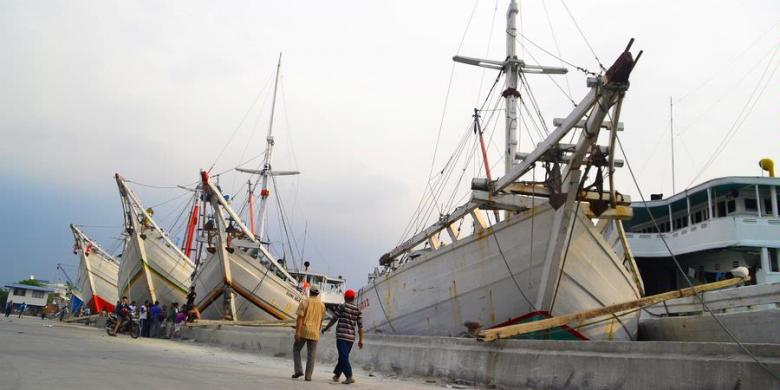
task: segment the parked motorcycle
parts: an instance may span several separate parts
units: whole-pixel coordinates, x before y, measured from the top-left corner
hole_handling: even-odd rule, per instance
[[[134,318],[130,318],[123,323],[117,331],[117,333],[127,333],[134,339],[139,337],[140,333],[140,326],[138,321]],[[106,323],[106,330],[107,334],[111,336],[115,336],[114,329],[118,320],[118,318],[115,314],[111,313],[108,317]]]

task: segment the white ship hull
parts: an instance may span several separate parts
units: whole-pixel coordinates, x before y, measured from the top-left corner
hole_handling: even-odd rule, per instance
[[[95,313],[99,313],[103,310],[113,311],[115,304],[118,300],[117,289],[117,282],[119,265],[115,258],[105,251],[74,225],[70,225],[75,240],[74,254],[79,254],[80,260],[78,278],[75,284],[77,291],[75,295]]]
[[[266,320],[285,320],[294,319],[300,299],[300,293],[291,285],[280,278],[273,272],[261,264],[259,260],[252,257],[241,249],[237,249],[232,253],[227,255],[229,271],[233,279],[229,285],[232,292],[237,320],[245,321]],[[226,314],[225,305],[226,277],[221,259],[216,255],[210,255],[199,267],[194,283],[198,299],[197,303],[203,319],[224,319]]]
[[[128,238],[125,245],[119,270],[118,283],[118,296],[126,296],[132,301],[142,303],[147,300],[151,302],[159,301],[160,304],[169,305],[174,302],[184,303],[190,286],[190,279],[194,270],[194,265],[173,243],[152,218],[153,210],[144,208],[139,199],[126,184],[124,179],[116,173],[116,179],[123,204],[125,222]]]
[[[359,303],[363,309],[364,323],[368,330],[386,333],[456,336],[465,331],[464,322],[475,321],[488,328],[514,321],[537,311],[536,306],[554,213],[549,205],[539,206],[533,219],[525,214],[516,215],[493,226],[490,230],[467,237],[400,265],[396,270],[377,277],[359,292]],[[581,215],[574,231],[554,305],[550,314],[554,316],[571,313],[636,299],[640,296],[630,274],[611,248],[588,219]],[[571,335],[594,340],[636,340],[638,321],[638,311],[587,324],[569,324]]]
[[[79,270],[79,276],[76,283],[77,287],[82,294],[83,301],[89,306],[92,311],[97,313],[104,309],[111,311],[118,300],[117,289],[117,282],[119,269],[119,265],[112,261],[101,259],[98,254],[92,254],[86,255],[81,251]]]
[[[158,301],[162,304],[169,305],[174,302],[182,303],[186,302],[186,295],[190,285],[190,278],[194,268],[191,262],[186,258],[179,254],[178,249],[171,246],[167,240],[163,238],[161,233],[152,228],[148,228],[139,233],[145,235],[146,239],[141,238],[141,234],[131,234],[124,251],[119,271],[118,288],[119,296],[126,296],[132,301],[141,302],[148,301]],[[142,253],[146,254],[145,259]]]
[[[278,263],[248,228],[242,223],[240,218],[220,193],[209,180],[207,172],[201,172],[204,193],[212,206],[215,226],[209,233],[208,242],[210,255],[199,265],[194,284],[198,299],[196,303],[203,318],[247,321],[260,320],[288,320],[296,318],[296,312],[302,295],[296,288],[295,281]],[[234,229],[228,229],[228,223],[223,212],[227,214],[234,225]],[[247,251],[257,254],[257,258],[250,255]]]

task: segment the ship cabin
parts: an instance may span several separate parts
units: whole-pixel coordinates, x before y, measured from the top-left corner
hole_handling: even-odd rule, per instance
[[[295,270],[287,270],[298,282],[298,286],[306,295],[311,287],[317,287],[320,292],[320,298],[326,306],[334,306],[344,303],[344,296],[346,280],[339,276],[334,278],[324,274],[312,272],[308,270],[308,265],[303,271]]]
[[[676,256],[688,278],[695,284],[710,282],[727,277],[726,273],[737,266],[747,266],[753,279],[748,284],[780,282],[780,218],[778,214],[778,202],[780,187],[780,178],[770,177],[723,177],[711,180],[664,199],[662,195],[653,195],[648,202],[632,202],[633,218],[624,222],[628,242],[639,267],[647,294],[653,294],[686,287],[687,283],[674,264],[670,251]]]

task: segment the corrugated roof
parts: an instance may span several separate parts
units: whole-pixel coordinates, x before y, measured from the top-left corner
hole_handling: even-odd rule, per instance
[[[10,288],[15,288],[26,289],[34,291],[54,292],[56,290],[46,287],[41,287],[22,284],[7,284],[3,287]]]

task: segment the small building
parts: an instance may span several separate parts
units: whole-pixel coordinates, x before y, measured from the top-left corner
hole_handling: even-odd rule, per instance
[[[42,308],[46,306],[49,294],[53,293],[54,289],[46,287],[41,287],[22,284],[8,284],[3,287],[8,288],[9,292],[7,300],[14,302],[14,311],[18,310],[23,303],[27,303],[27,309],[26,313],[33,314],[37,314]]]

